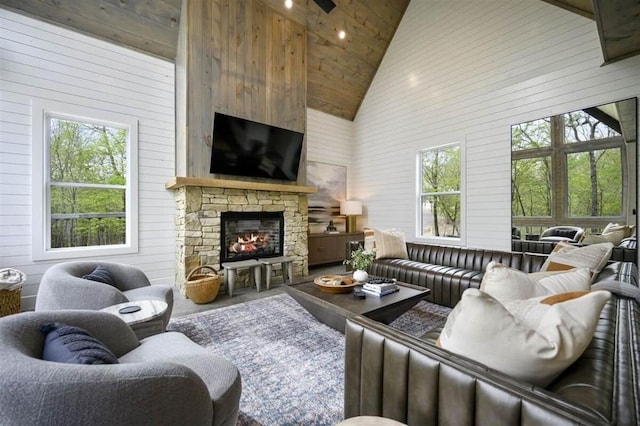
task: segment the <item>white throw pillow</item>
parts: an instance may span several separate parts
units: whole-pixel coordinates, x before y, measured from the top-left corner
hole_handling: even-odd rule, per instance
[[[493,297],[476,289],[468,289],[463,294],[461,300],[449,315],[439,339],[440,346],[452,352],[480,362],[488,367],[532,384],[543,387],[547,386],[582,354],[592,339],[602,308],[610,297],[610,293],[606,291],[590,292],[583,296],[546,307],[541,307],[535,312],[529,311],[517,317]]]
[[[387,258],[393,258],[408,259],[408,254],[405,240],[404,233],[392,230],[388,230],[386,231],[374,229],[375,248],[376,254],[376,259]]]
[[[566,270],[578,267],[587,267],[594,276],[602,270],[606,265],[611,255],[614,246],[610,242],[602,243],[581,247],[574,246],[560,241],[556,246],[543,265],[541,271],[553,271]]]
[[[488,264],[479,289],[490,295],[503,304],[514,300],[531,298],[559,293],[590,290],[591,275],[586,267],[569,271],[537,273],[529,274],[493,261]]]
[[[620,230],[618,231],[613,231],[599,235],[590,234],[584,236],[580,242],[581,244],[588,245],[610,242],[614,245],[618,245],[625,238],[624,231]]]

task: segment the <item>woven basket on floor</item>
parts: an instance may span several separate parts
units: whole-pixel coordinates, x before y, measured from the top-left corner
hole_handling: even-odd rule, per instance
[[[187,296],[196,304],[202,304],[211,302],[216,299],[220,286],[220,277],[212,266],[204,265],[196,268],[189,273],[185,282]],[[201,273],[202,269],[208,269],[213,272]]]
[[[21,304],[21,286],[20,288],[9,290],[0,290],[0,317],[6,316],[11,314],[15,314],[20,312]]]

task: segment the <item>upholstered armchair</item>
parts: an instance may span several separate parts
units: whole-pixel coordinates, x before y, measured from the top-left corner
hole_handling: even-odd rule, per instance
[[[173,304],[173,291],[171,287],[159,285],[151,285],[146,275],[139,269],[130,265],[104,261],[72,261],[57,264],[49,268],[42,277],[37,294],[35,306],[36,311],[68,309],[83,309],[98,310],[114,305],[131,301],[150,300],[162,300],[169,306],[161,318],[163,331],[166,327],[171,315]],[[93,273],[99,265],[108,271],[111,284],[82,278]]]
[[[236,425],[241,391],[241,377],[236,367],[228,360],[198,345],[181,333],[167,332],[148,337],[139,341],[133,331],[117,316],[105,312],[85,310],[62,310],[58,311],[25,312],[0,318],[0,423],[10,425],[179,425]],[[45,347],[52,342],[45,337],[39,326],[53,322],[79,327],[88,332],[116,356],[118,363],[89,365],[42,360]]]
[[[584,229],[580,227],[570,226],[554,226],[546,229],[540,236],[540,241],[564,241],[570,243],[578,243],[581,239],[584,234]]]

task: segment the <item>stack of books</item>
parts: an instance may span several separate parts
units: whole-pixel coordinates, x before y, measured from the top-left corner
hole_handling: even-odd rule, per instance
[[[399,291],[399,289],[394,280],[386,280],[379,282],[377,282],[381,280],[370,280],[363,285],[362,290],[368,294],[380,297]]]

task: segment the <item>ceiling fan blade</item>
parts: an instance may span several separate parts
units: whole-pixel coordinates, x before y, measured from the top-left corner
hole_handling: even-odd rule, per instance
[[[329,13],[336,7],[336,4],[331,0],[314,0],[314,1],[324,12],[328,14]]]

